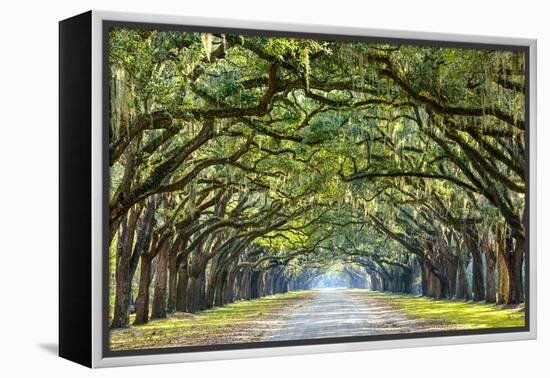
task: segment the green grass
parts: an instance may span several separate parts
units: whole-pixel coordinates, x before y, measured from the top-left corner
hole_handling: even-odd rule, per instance
[[[311,291],[300,291],[274,295],[258,299],[246,301],[240,301],[196,314],[180,313],[174,314],[165,319],[154,320],[145,325],[137,326],[127,329],[111,330],[110,335],[110,346],[112,350],[121,350],[200,345],[256,341],[269,326],[271,322],[285,310],[311,296]],[[133,322],[134,316],[129,321]]]
[[[440,300],[422,297],[381,292],[361,290],[355,290],[356,293],[362,292],[370,298],[382,300],[386,304],[401,310],[410,317],[421,319],[446,321],[445,322],[459,325],[459,329],[496,328],[523,327],[525,324],[525,315],[524,311],[517,309],[507,309],[491,304],[477,303],[455,300]]]

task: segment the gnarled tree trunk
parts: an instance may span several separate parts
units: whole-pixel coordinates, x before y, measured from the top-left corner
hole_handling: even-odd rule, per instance
[[[495,251],[492,246],[489,240],[489,233],[487,232],[484,236],[482,240],[482,247],[484,254],[486,258],[486,293],[485,298],[486,302],[492,303],[496,302],[495,277],[496,255]]]
[[[475,236],[470,235],[476,231],[469,228],[465,229],[465,240],[467,247],[470,252],[472,259],[472,270],[473,275],[472,279],[473,301],[479,301],[485,299],[485,291],[483,273],[483,261],[478,240]]]
[[[129,326],[130,302],[130,292],[131,288],[130,273],[130,261],[133,245],[135,230],[140,211],[136,208],[132,208],[127,219],[122,221],[121,231],[119,239],[119,243],[117,248],[116,265],[116,289],[114,311],[114,315],[111,324],[111,328],[124,328]]]
[[[168,263],[168,256],[170,248],[166,242],[161,248],[158,257],[157,269],[153,302],[151,317],[153,319],[165,318],[167,313],[166,311],[167,299],[167,285]]]
[[[187,291],[188,281],[187,262],[182,263],[178,270],[177,286],[176,293],[176,310],[178,311],[185,312],[187,309]]]
[[[141,263],[140,272],[140,276],[138,294],[136,301],[136,316],[134,322],[135,325],[146,324],[149,319],[149,305],[150,291],[149,291],[151,279],[151,258],[148,254],[143,254],[140,259]]]
[[[498,289],[497,304],[504,304],[509,302],[509,277],[508,268],[506,262],[506,238],[502,232],[497,232],[497,261]]]
[[[168,291],[167,312],[170,313],[176,311],[177,291],[177,278],[178,274],[177,263],[177,258],[178,248],[169,248],[168,257]]]

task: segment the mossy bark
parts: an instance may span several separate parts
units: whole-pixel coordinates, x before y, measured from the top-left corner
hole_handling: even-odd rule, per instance
[[[168,265],[168,259],[169,249],[168,245],[161,247],[160,253],[159,251],[156,275],[155,286],[153,301],[151,316],[152,319],[158,319],[165,318],[167,314],[166,310],[167,300],[167,287]]]
[[[122,222],[118,249],[117,247],[116,268],[116,287],[114,311],[114,315],[111,324],[111,328],[124,328],[129,326],[130,304],[130,292],[131,288],[130,273],[130,259],[132,251],[135,230],[139,215],[139,209],[133,208],[130,212],[127,219]]]
[[[187,310],[187,292],[188,280],[187,263],[181,265],[178,271],[177,283],[176,296],[176,310],[183,312]]]
[[[136,301],[136,315],[134,323],[136,325],[146,324],[149,319],[149,306],[151,274],[151,257],[148,255],[142,255],[140,259],[141,263],[140,272],[140,276],[138,294]]]

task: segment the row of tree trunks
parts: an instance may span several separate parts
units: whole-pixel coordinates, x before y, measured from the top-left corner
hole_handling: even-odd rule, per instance
[[[235,268],[235,264],[231,264],[225,269],[220,270],[216,259],[206,268],[203,260],[198,259],[199,253],[192,254],[184,264],[180,264],[175,272],[171,264],[178,265],[173,260],[170,264],[169,248],[165,245],[157,255],[157,263],[155,276],[151,319],[156,319],[166,317],[168,313],[175,311],[196,312],[216,306],[220,306],[241,299],[253,299],[277,293],[287,292],[291,280],[282,274],[283,269],[279,266],[262,272],[248,267],[242,268]],[[149,319],[146,309],[149,303],[151,279],[151,262],[147,255],[141,257],[140,281],[135,324],[146,324]],[[174,308],[170,308],[171,297],[174,302]]]
[[[281,265],[260,271],[251,265],[240,266],[234,255],[221,253],[210,257],[197,247],[189,253],[185,253],[185,243],[166,240],[157,247],[158,239],[150,243],[151,247],[156,246],[156,251],[139,251],[139,283],[137,299],[135,324],[145,324],[151,319],[163,318],[175,311],[196,312],[242,299],[252,299],[293,290],[309,289],[313,278],[305,275],[290,276]],[[464,238],[463,248],[453,253],[443,247],[440,241],[425,243],[425,255],[410,260],[408,267],[397,264],[369,270],[361,274],[349,273],[351,287],[407,293],[412,293],[414,280],[420,275],[422,295],[437,298],[448,298],[452,297],[499,303],[518,303],[522,301],[522,283],[523,245],[507,231],[488,231],[477,238],[470,235]],[[130,310],[132,269],[131,259],[137,251],[132,252],[133,240],[140,211],[137,207],[130,210],[126,218],[121,220],[117,253],[117,287],[114,317],[111,326],[115,328],[128,327]],[[472,274],[471,291],[467,277],[467,267],[471,260]]]
[[[355,288],[371,288],[372,290],[396,292],[401,293],[412,293],[414,276],[411,268],[395,267],[389,269],[385,269],[383,272],[371,270],[367,271],[368,281],[359,277],[354,277],[350,281],[350,287]]]
[[[429,241],[425,241],[425,254],[412,260],[412,265],[410,270],[410,277],[405,277],[405,269],[387,269],[383,272],[369,272],[369,286],[374,290],[381,290],[410,293],[414,278],[420,276],[421,282],[421,292],[423,296],[438,298],[456,298],[502,304],[518,304],[524,302],[523,287],[524,282],[523,271],[525,255],[524,241],[520,238],[514,238],[510,229],[499,227],[486,229],[480,236],[473,228],[468,228],[463,239],[464,243],[458,252],[452,253],[445,251],[437,240],[433,243]],[[471,265],[471,283],[468,279],[468,265]]]
[[[369,285],[372,290],[379,291],[383,291],[383,286],[382,279],[379,273],[375,272],[370,272],[369,275]]]

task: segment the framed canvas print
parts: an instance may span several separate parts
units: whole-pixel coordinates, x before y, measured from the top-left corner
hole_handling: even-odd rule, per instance
[[[60,356],[88,366],[96,367],[526,339],[536,338],[536,41],[523,39],[424,33],[91,11],[60,22]]]

